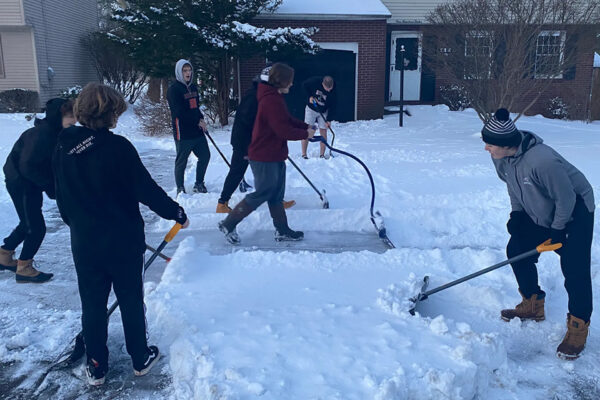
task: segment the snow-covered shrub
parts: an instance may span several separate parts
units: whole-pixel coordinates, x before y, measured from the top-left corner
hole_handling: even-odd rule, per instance
[[[459,85],[454,84],[452,85],[446,85],[440,86],[440,95],[442,99],[444,104],[448,106],[451,111],[461,111],[471,106],[471,102],[468,95],[467,91],[464,87]]]
[[[166,136],[172,133],[170,110],[166,99],[162,98],[159,102],[154,102],[149,99],[148,96],[144,95],[138,101],[134,107],[134,111],[142,128],[143,133],[149,136]]]
[[[0,112],[5,113],[15,113],[34,112],[39,111],[39,95],[37,91],[16,88],[0,92]]]
[[[78,85],[75,85],[75,86],[67,88],[61,89],[58,94],[59,97],[67,99],[76,99],[80,93],[82,89],[82,87]]]
[[[570,108],[568,104],[560,97],[555,97],[549,100],[547,108],[550,118],[561,119],[568,119],[570,112]]]

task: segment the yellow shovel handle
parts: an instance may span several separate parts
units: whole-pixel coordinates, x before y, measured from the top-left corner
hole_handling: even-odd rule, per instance
[[[169,242],[174,238],[182,227],[182,225],[178,223],[176,223],[170,230],[167,234],[164,239],[164,241],[168,243]]]
[[[536,250],[540,253],[548,251],[554,251],[562,247],[562,243],[551,243],[551,239],[547,239],[546,241],[536,247]]]

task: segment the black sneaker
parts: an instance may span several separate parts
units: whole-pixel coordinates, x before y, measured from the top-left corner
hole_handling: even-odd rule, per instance
[[[160,358],[160,354],[159,349],[155,346],[149,346],[145,361],[140,365],[134,365],[134,372],[135,376],[142,376],[147,374]]]
[[[303,160],[304,159],[308,159],[308,156],[306,155],[302,155]]]
[[[233,231],[229,231],[225,225],[224,226],[223,221],[220,221],[218,225],[219,229],[225,236],[227,241],[231,244],[235,245],[240,244],[241,241],[237,232],[234,227]]]
[[[97,361],[92,358],[87,360],[86,372],[87,380],[90,385],[94,386],[98,386],[104,384],[107,368],[101,366]]]
[[[178,187],[177,190],[177,195],[181,194],[179,193],[183,193],[185,194],[186,192],[184,187]]]
[[[301,231],[295,231],[288,228],[287,230],[281,231],[278,229],[276,229],[275,234],[275,240],[278,241],[298,241],[303,240],[305,234]]]
[[[193,192],[196,193],[206,193],[208,192],[206,187],[204,183],[203,182],[201,183],[195,183],[195,185],[193,187]]]

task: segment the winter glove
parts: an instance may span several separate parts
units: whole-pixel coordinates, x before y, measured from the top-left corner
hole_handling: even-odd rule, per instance
[[[528,218],[526,212],[522,211],[511,211],[509,220],[507,223],[507,230],[510,235],[514,235],[519,229],[525,223]]]
[[[179,206],[175,217],[174,220],[178,223],[182,225],[186,224],[185,223],[188,219],[186,214],[185,213],[184,209],[180,206]]]
[[[550,236],[552,245],[553,244],[558,243],[562,243],[564,247],[566,243],[567,237],[567,233],[566,229],[559,230],[557,229],[553,229],[552,227],[551,231],[551,235]]]

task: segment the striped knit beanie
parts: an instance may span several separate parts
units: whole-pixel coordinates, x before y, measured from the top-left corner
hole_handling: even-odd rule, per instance
[[[485,143],[503,147],[517,147],[521,142],[522,138],[522,134],[516,127],[510,118],[510,114],[508,110],[504,108],[499,108],[492,118],[485,124],[482,130],[482,138]]]

